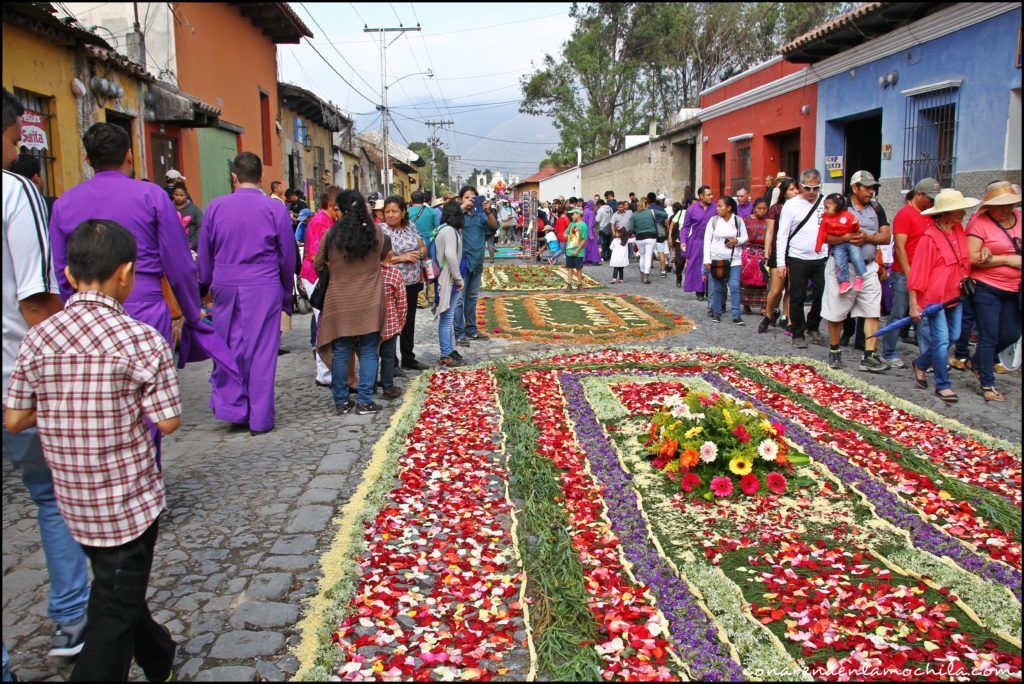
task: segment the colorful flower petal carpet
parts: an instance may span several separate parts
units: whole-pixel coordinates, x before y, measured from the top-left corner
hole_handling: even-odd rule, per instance
[[[546,265],[494,265],[483,267],[481,290],[494,292],[505,291],[535,291],[564,289],[568,283],[568,273],[565,267]],[[583,278],[585,287],[591,289],[603,289],[604,285],[584,274]]]
[[[1021,680],[1021,447],[993,438],[818,364],[713,351],[675,353],[636,348],[540,356],[513,364],[436,372],[420,377],[368,464],[362,485],[341,514],[335,543],[323,560],[322,590],[305,611],[298,678],[356,680],[648,681]]]
[[[666,336],[688,332],[693,324],[686,318],[645,297],[624,294],[555,292],[529,295],[502,295],[480,299],[482,304],[478,319],[478,326],[489,335],[503,339],[560,344],[604,344],[650,340]]]

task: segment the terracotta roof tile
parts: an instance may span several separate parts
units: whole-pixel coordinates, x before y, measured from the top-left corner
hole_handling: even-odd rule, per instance
[[[824,37],[825,37],[854,22],[869,16],[881,9],[884,3],[880,2],[868,2],[838,17],[816,27],[784,46],[780,51],[781,55],[786,55]]]

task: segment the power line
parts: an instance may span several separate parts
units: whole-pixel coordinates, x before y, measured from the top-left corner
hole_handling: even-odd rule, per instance
[[[470,32],[474,32],[494,28],[501,28],[513,24],[526,23],[554,17],[566,17],[564,11],[552,14],[512,21],[505,22],[498,24],[434,33],[424,34],[424,38],[428,38]],[[336,41],[335,43],[339,45],[368,44],[377,42],[372,40],[357,40],[355,41]]]
[[[365,20],[359,12],[354,3],[350,2],[348,3],[359,18],[362,23],[366,26],[367,24]],[[361,42],[369,42],[367,41],[358,41]]]
[[[331,62],[327,60],[311,41],[310,42],[307,37],[306,41],[307,45],[313,49],[314,51],[335,74],[340,78],[358,95],[372,104],[377,105],[378,103],[361,92],[338,71]]]
[[[405,143],[406,148],[410,143],[408,139],[401,131],[397,124],[394,120],[389,114],[389,118],[391,122],[394,126],[396,131],[402,138]]]
[[[336,46],[332,45],[332,47],[339,56],[344,62],[370,89],[371,93],[377,95],[372,86],[362,75],[359,71],[352,66]],[[326,32],[303,2],[299,2],[299,4],[317,27],[324,35]]]
[[[439,84],[434,83],[439,95],[446,108],[449,120],[454,118],[447,100]],[[428,44],[421,31],[420,36],[424,49],[429,68],[433,71],[433,66]],[[446,132],[446,137],[450,146],[454,148],[459,153],[457,137],[453,139],[447,128],[443,128]],[[410,2],[410,6],[418,25],[420,24],[417,11],[414,3]],[[410,42],[410,49],[415,61],[416,55]],[[429,84],[427,84],[427,91],[430,92]]]
[[[556,142],[534,142],[519,140],[511,140],[499,139],[476,135],[449,129],[456,134],[484,140],[516,144],[543,145],[559,145],[562,143]],[[425,123],[412,117],[407,116],[398,112],[394,112],[399,116],[410,121],[416,121],[420,123]]]

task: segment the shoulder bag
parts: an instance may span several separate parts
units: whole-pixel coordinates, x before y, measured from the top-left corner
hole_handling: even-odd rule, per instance
[[[329,286],[330,274],[329,266],[326,265],[322,270],[317,272],[318,278],[313,290],[309,296],[309,303],[311,307],[322,312],[325,301],[326,292]],[[333,225],[323,237],[322,241],[331,239],[334,228]]]
[[[782,264],[782,266],[786,264],[793,239],[807,223],[815,213],[822,200],[820,192],[818,198],[808,213],[795,229],[790,232],[786,250]]]
[[[667,238],[667,234],[665,226],[663,221],[659,221],[656,214],[653,209],[651,209],[652,217],[655,223],[656,228],[657,242],[664,242]]]
[[[710,261],[710,272],[713,277],[720,280],[728,280],[732,265],[732,261],[735,251],[735,245],[731,251],[729,259],[718,259]],[[734,223],[737,229],[737,240],[739,235],[738,224],[734,215]],[[716,224],[720,219],[715,217]]]

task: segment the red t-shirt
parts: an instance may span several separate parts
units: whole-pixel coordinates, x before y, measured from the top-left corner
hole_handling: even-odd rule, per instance
[[[907,286],[909,291],[917,292],[917,304],[922,309],[927,305],[949,301],[961,294],[960,284],[962,279],[970,275],[971,269],[966,235],[961,224],[955,224],[948,234],[933,226],[921,236],[908,279]]]
[[[566,215],[562,215],[556,220],[554,229],[559,241],[563,243],[566,242],[566,233],[570,223],[569,217]]]
[[[832,216],[826,213],[822,217],[816,242],[815,251],[820,251],[826,241],[827,235],[844,235],[857,232],[859,231],[859,222],[856,216],[849,211],[843,211],[836,215]]]
[[[922,215],[912,203],[908,203],[898,211],[893,220],[893,235],[907,235],[906,250],[908,262],[912,265],[918,242],[926,230],[934,224],[930,217]],[[902,272],[898,259],[894,259],[893,268],[894,272]]]

